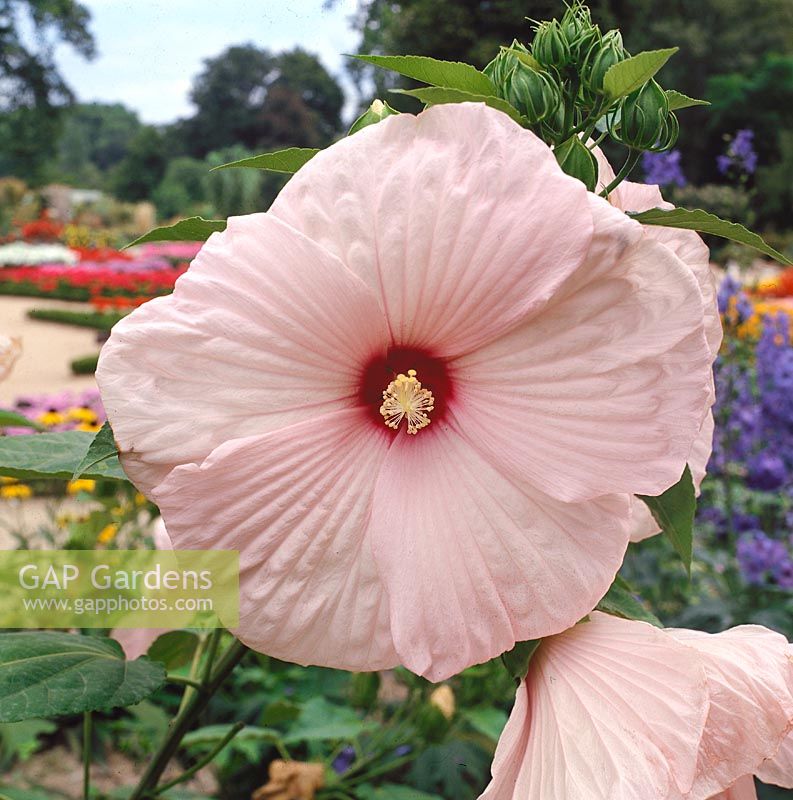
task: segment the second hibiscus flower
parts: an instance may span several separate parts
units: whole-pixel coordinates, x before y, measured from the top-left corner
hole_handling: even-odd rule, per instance
[[[287,660],[358,670],[387,668],[399,663],[436,681],[499,654],[521,641],[557,634],[580,620],[605,593],[622,561],[629,534],[632,493],[657,495],[679,479],[713,399],[702,293],[692,272],[668,246],[561,171],[547,145],[499,112],[473,103],[390,117],[317,154],[286,186],[268,213],[230,219],[226,232],[211,237],[170,296],[149,302],[115,326],[96,373],[127,473],[161,508],[176,548],[239,549],[241,569],[240,639],[254,648]]]

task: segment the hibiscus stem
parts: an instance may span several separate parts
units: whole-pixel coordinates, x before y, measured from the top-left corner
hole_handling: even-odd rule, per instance
[[[193,693],[189,700],[174,719],[164,740],[150,762],[129,800],[142,800],[155,796],[157,785],[166,767],[177,751],[183,738],[197,718],[226,679],[249,650],[241,641],[235,639],[218,661],[215,670],[209,675],[205,675],[203,682],[203,691]],[[190,686],[186,691],[192,691]]]
[[[604,190],[599,193],[601,197],[607,197],[622,181],[626,179],[638,163],[643,151],[639,150],[631,149],[627,158],[624,164],[614,179]]]

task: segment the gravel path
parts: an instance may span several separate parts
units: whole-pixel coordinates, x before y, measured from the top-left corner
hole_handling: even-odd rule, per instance
[[[0,405],[7,404],[20,394],[57,392],[68,389],[79,391],[96,385],[92,376],[72,376],[69,365],[72,359],[97,353],[96,330],[28,319],[25,312],[35,307],[44,308],[63,308],[75,310],[91,310],[89,305],[72,302],[1,296],[0,301],[0,332],[21,338],[23,351],[10,376],[0,384]]]

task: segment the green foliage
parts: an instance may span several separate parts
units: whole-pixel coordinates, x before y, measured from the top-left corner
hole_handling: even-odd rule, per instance
[[[0,722],[11,722],[40,717],[50,717],[129,705],[138,702],[152,693],[164,682],[165,672],[162,666],[145,659],[128,662],[124,660],[121,647],[112,640],[75,634],[32,631],[0,634]]]
[[[421,56],[410,55],[406,56],[390,55],[381,56],[375,55],[357,55],[359,60],[397,73],[433,86],[455,89],[468,93],[489,96],[494,95],[497,89],[488,76],[466,63],[439,60]]]
[[[165,632],[157,638],[149,648],[147,655],[151,660],[161,662],[169,670],[177,669],[190,663],[198,646],[199,638],[194,632],[183,630]]]
[[[661,624],[657,617],[644,606],[630,586],[623,578],[618,575],[607,593],[598,604],[597,609],[626,619],[641,620],[660,627]]]
[[[792,262],[765,242],[760,236],[748,230],[740,224],[726,221],[700,209],[694,210],[679,208],[667,210],[657,208],[638,213],[630,214],[632,218],[646,225],[659,225],[665,227],[693,230],[721,237],[750,247],[786,265],[793,265]]]
[[[29,719],[23,721],[8,723],[0,723],[0,768],[9,768],[15,759],[25,760],[38,750],[41,745],[39,737],[53,733],[56,729],[55,724],[48,720],[36,719]],[[0,797],[3,793],[0,789]]]
[[[99,357],[98,353],[93,355],[86,356],[75,359],[70,362],[70,368],[73,375],[91,375],[95,373]]]
[[[33,435],[0,437],[0,474],[23,479],[54,478],[69,480],[83,462],[94,439],[94,434],[83,431],[68,431],[55,433],[42,433]],[[117,457],[108,457],[83,472],[84,478],[127,480]]]
[[[286,175],[277,173],[270,173],[257,169],[215,169],[230,162],[240,161],[249,158],[252,154],[240,145],[212,153],[207,158],[207,162],[212,171],[207,177],[207,195],[213,214],[223,218],[233,215],[252,213],[265,210],[286,181]]]
[[[0,409],[0,429],[7,427],[15,427],[32,428],[41,431],[45,430],[44,426],[20,414],[9,410]]]
[[[172,159],[168,162],[164,177],[152,194],[152,198],[161,217],[169,218],[183,213],[206,201],[206,183],[208,167],[203,161],[186,156]]]
[[[417,98],[427,105],[450,103],[473,102],[480,102],[504,112],[517,122],[522,120],[520,113],[506,101],[496,96],[474,94],[461,90],[442,87],[424,87],[410,90],[395,89],[391,92]]]
[[[579,136],[575,135],[555,148],[554,154],[561,168],[568,174],[581,180],[586,186],[589,191],[594,191],[597,184],[598,172],[598,167],[594,156],[584,144]]]
[[[28,310],[28,316],[32,319],[55,322],[73,326],[90,328],[108,332],[116,322],[123,318],[124,314],[113,313],[76,311],[65,309],[34,309]]]
[[[444,800],[438,795],[419,791],[411,787],[398,784],[386,783],[376,787],[368,785],[361,786],[356,793],[358,800]]]
[[[315,148],[305,148],[291,147],[282,150],[244,158],[217,166],[213,167],[213,171],[231,168],[252,168],[288,174],[293,174],[320,151]]]
[[[135,202],[148,199],[162,180],[166,172],[167,160],[162,134],[152,127],[146,126],[141,129],[131,141],[126,155],[114,170],[111,180],[111,185],[116,196],[122,200]]]
[[[205,241],[212,233],[225,230],[227,220],[209,220],[198,217],[193,217],[176,222],[172,225],[158,227],[139,237],[130,243],[127,247],[148,242],[165,241]]]
[[[526,677],[530,662],[542,640],[532,640],[517,643],[512,650],[502,654],[501,659],[510,676],[518,683]]]
[[[604,77],[603,88],[607,96],[614,100],[628,95],[645,84],[664,66],[671,56],[677,52],[679,48],[675,47],[666,49],[643,52],[615,64],[609,68]]]
[[[707,106],[711,104],[707,101],[691,98],[681,92],[674,90],[667,90],[666,93],[669,109],[671,111],[697,106]]]
[[[118,458],[118,449],[114,439],[112,429],[109,422],[105,422],[93,438],[82,461],[76,467],[71,480],[76,480],[84,474],[96,469],[99,464],[113,458]]]
[[[687,465],[679,481],[660,495],[655,497],[637,495],[649,508],[655,520],[672,543],[690,575],[693,552],[693,525],[696,508],[696,496],[690,469]]]
[[[364,128],[377,123],[388,117],[399,113],[386,102],[376,99],[372,103],[367,110],[356,119],[347,134],[351,135]]]

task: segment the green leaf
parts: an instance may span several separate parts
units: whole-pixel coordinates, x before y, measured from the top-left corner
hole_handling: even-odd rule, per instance
[[[643,52],[615,64],[608,69],[604,77],[603,84],[604,93],[613,101],[625,96],[639,88],[652,78],[665,64],[672,55],[677,52],[679,48],[678,47]]]
[[[565,173],[580,180],[587,187],[588,191],[594,191],[597,183],[598,173],[598,166],[594,154],[588,149],[579,136],[574,135],[554,149],[554,156]]]
[[[391,107],[387,102],[375,99],[366,111],[357,118],[348,131],[348,135],[351,135],[366,127],[379,122],[389,116],[396,115],[401,113]]]
[[[540,639],[516,643],[513,649],[501,655],[501,659],[505,667],[516,682],[519,684],[527,675],[530,661],[542,640]]]
[[[165,680],[165,670],[161,665],[144,658],[129,662],[125,660],[121,646],[111,639],[56,632],[32,631],[0,634],[0,722],[12,722],[25,719],[81,713],[85,711],[104,710],[137,703],[158,689]]]
[[[428,105],[450,103],[475,102],[483,103],[508,115],[517,122],[522,124],[524,120],[518,111],[507,101],[492,95],[476,94],[461,90],[439,87],[425,87],[417,89],[409,90],[393,89],[392,92],[417,98]]]
[[[636,599],[635,593],[627,582],[618,575],[606,594],[598,604],[597,609],[629,620],[638,620],[647,622],[658,627],[662,627],[661,623],[656,616],[646,609],[642,603]]]
[[[355,58],[382,68],[391,70],[405,76],[433,86],[457,89],[475,94],[488,95],[496,95],[496,87],[489,77],[468,63],[438,60],[430,57],[413,55],[401,56],[356,55]]]
[[[147,656],[150,660],[160,662],[169,670],[177,669],[189,663],[192,659],[199,642],[199,638],[195,633],[185,630],[167,631],[158,637],[148,649]]]
[[[695,489],[690,469],[687,465],[679,481],[660,495],[656,497],[637,495],[649,508],[654,518],[663,531],[670,539],[690,575],[693,552],[693,524],[696,505]]]
[[[209,171],[214,171],[231,168],[253,168],[268,171],[291,174],[296,172],[321,150],[313,148],[290,147],[285,149],[242,159],[217,166]]]
[[[710,105],[710,101],[695,99],[675,90],[667,90],[665,92],[668,102],[670,111],[673,111],[695,106],[706,106]]]
[[[35,753],[40,746],[39,736],[52,733],[57,729],[55,724],[49,720],[35,719],[30,719],[12,723],[0,723],[0,764],[11,761],[17,758],[25,760]]]
[[[712,214],[700,209],[691,210],[682,208],[667,210],[657,208],[628,215],[643,224],[692,230],[721,237],[750,247],[772,258],[785,265],[793,266],[793,262],[769,245],[757,234],[750,231],[741,224],[723,220]]]
[[[41,478],[70,480],[85,459],[95,434],[84,431],[62,432],[0,437],[0,474],[27,480]],[[116,456],[111,456],[82,471],[84,478],[101,479],[128,480]]]
[[[501,46],[501,50],[510,54],[516,57],[524,64],[537,72],[543,72],[544,70],[543,66],[530,53],[504,46]]]
[[[181,220],[172,225],[158,227],[139,237],[127,245],[124,249],[147,242],[168,241],[206,241],[213,232],[220,232],[226,229],[226,220],[209,220],[197,216]]]
[[[118,457],[118,450],[109,421],[105,421],[102,427],[96,434],[91,442],[83,459],[77,467],[71,479],[75,480],[102,462],[113,457]]]
[[[291,726],[283,741],[287,744],[301,742],[351,740],[368,730],[372,725],[361,720],[352,709],[331,703],[320,697],[314,697],[303,704],[300,715],[293,726]]]
[[[502,709],[491,707],[482,707],[464,710],[463,716],[471,726],[475,730],[494,742],[497,742],[507,721],[507,715]]]
[[[0,409],[0,428],[11,427],[24,427],[42,431],[47,429],[38,423],[29,419],[21,414],[11,411]]]
[[[293,702],[283,699],[279,699],[267,705],[262,712],[261,718],[261,722],[266,726],[278,725],[287,722],[293,722],[300,714],[300,706]]]
[[[203,727],[186,734],[182,740],[182,746],[189,748],[208,748],[216,745],[224,739],[231,731],[233,724],[217,724]],[[235,736],[236,743],[247,742],[260,742],[269,743],[281,741],[281,732],[271,729],[254,726],[247,726]]]
[[[53,800],[53,796],[49,790],[29,789],[23,789],[16,787],[10,787],[2,786],[0,789],[0,800]]]
[[[408,786],[390,783],[386,783],[376,787],[366,784],[362,785],[356,789],[356,796],[361,800],[444,800],[439,795],[427,793]]]

